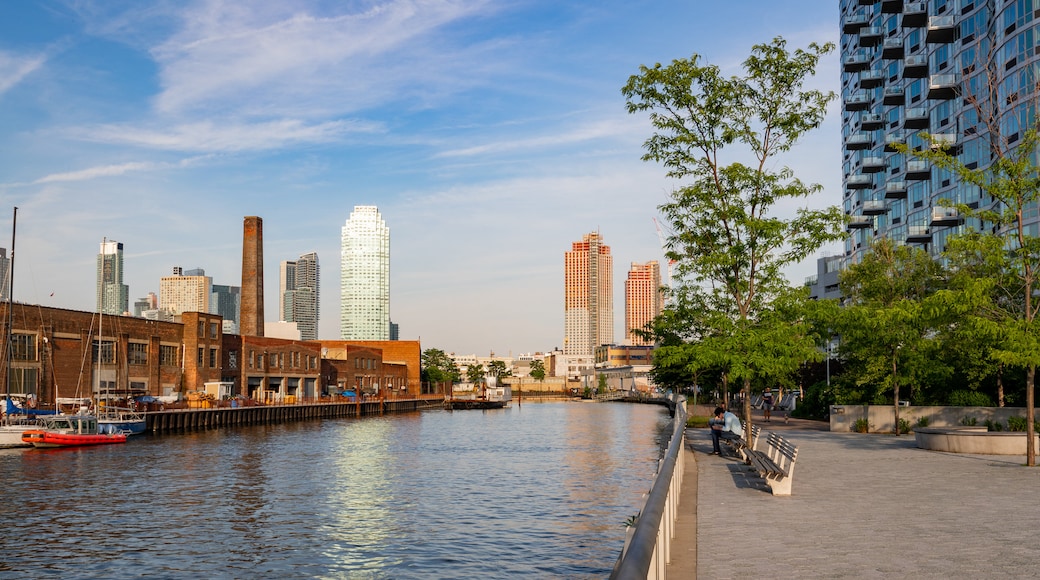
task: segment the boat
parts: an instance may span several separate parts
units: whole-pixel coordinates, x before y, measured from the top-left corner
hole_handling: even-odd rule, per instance
[[[99,431],[97,416],[77,413],[73,415],[56,415],[39,418],[42,427],[25,431],[22,435],[22,440],[37,448],[48,448],[82,446],[121,443],[125,443],[127,439],[126,433],[103,433]]]
[[[135,435],[144,433],[147,425],[144,415],[128,408],[114,407],[106,407],[97,414],[98,428],[99,432],[109,434],[122,433],[128,435]]]
[[[39,427],[38,416],[44,414],[54,414],[55,411],[33,410],[34,399],[22,394],[2,394],[0,398],[3,402],[0,413],[0,448],[28,447],[32,445],[22,441],[22,435],[25,431]]]
[[[472,409],[493,409],[504,408],[511,400],[511,386],[497,386],[497,377],[493,375],[488,375],[478,394],[475,392],[459,396],[454,394],[445,404],[450,410]]]

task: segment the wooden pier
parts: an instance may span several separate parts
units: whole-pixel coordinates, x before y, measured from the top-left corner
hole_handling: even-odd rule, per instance
[[[147,422],[146,433],[162,434],[241,426],[336,418],[409,412],[443,407],[443,398],[427,398],[423,399],[412,399],[372,400],[352,402],[323,402],[280,405],[177,409],[143,413]]]

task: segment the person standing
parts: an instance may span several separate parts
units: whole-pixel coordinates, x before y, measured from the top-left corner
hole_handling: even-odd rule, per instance
[[[771,412],[773,408],[774,402],[773,395],[771,389],[767,389],[763,394],[762,403],[764,414],[764,421],[769,422],[771,418]]]

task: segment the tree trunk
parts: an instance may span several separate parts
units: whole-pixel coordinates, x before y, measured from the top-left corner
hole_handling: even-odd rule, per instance
[[[895,354],[892,355],[892,374],[894,393],[894,407],[895,429],[895,433],[897,437],[900,435],[899,420],[899,386],[897,372],[897,360]]]
[[[1004,389],[1002,379],[1004,366],[1002,362],[998,368],[997,381],[997,385],[998,407],[1005,407]]]
[[[743,395],[743,412],[745,420],[744,431],[745,437],[745,441],[751,442],[751,428],[752,424],[751,413],[750,390],[750,379],[745,377],[742,391]]]
[[[729,397],[728,382],[728,373],[723,372],[722,376],[723,396],[723,407],[727,410],[731,410]]]
[[[1034,439],[1035,433],[1034,421],[1035,417],[1034,401],[1035,401],[1034,387],[1035,373],[1036,369],[1035,365],[1029,365],[1027,373],[1026,398],[1026,414],[1027,458],[1026,466],[1036,466],[1035,459],[1036,452]]]

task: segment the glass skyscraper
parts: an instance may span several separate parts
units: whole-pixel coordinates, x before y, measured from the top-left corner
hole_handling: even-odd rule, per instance
[[[342,340],[390,340],[389,292],[390,248],[390,232],[376,206],[356,206],[342,229],[341,244],[341,281],[340,334]]]
[[[123,267],[123,243],[111,241],[103,241],[100,246],[100,252],[97,256],[97,311],[105,314],[120,315],[129,312],[129,293],[128,286],[123,283],[124,276]]]
[[[288,322],[296,322],[302,340],[316,340],[318,336],[319,302],[319,267],[317,254],[312,252],[301,256],[295,261],[282,261],[280,273],[280,303],[282,320]]]

